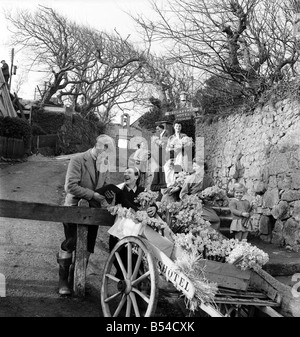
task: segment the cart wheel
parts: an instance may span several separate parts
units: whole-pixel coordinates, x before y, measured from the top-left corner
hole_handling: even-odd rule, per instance
[[[158,276],[157,267],[151,254],[151,247],[147,242],[132,236],[128,236],[118,242],[112,251],[105,265],[102,282],[101,291],[101,304],[104,317],[130,317],[134,316],[139,317],[149,317],[155,313],[158,297]],[[114,264],[120,267],[122,271],[123,277],[119,278],[115,276],[116,272]]]

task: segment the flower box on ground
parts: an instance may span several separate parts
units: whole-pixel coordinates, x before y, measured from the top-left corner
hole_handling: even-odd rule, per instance
[[[227,263],[223,263],[205,259],[200,261],[200,265],[203,270],[205,277],[209,280],[213,282],[217,283],[218,287],[221,287],[246,291],[248,288],[251,276],[251,270],[242,270],[231,264]]]

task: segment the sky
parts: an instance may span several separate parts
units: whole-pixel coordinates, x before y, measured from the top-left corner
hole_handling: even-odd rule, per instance
[[[126,12],[133,14],[142,14],[150,18],[153,12],[149,0],[56,0],[48,1],[42,0],[0,0],[0,60],[5,59],[9,66],[11,65],[11,51],[14,47],[15,54],[14,63],[18,68],[17,70],[18,74],[22,74],[22,57],[25,57],[20,50],[20,46],[10,46],[9,32],[7,28],[9,22],[5,19],[4,12],[6,10],[26,9],[31,11],[37,8],[39,4],[50,7],[58,11],[63,15],[79,24],[87,25],[93,28],[109,32],[115,29],[124,37],[131,34],[131,41],[136,41],[138,44],[138,36],[136,32],[135,24]],[[37,75],[31,72],[25,84],[21,86],[18,96],[27,99],[34,99],[34,93],[36,86],[42,82]],[[12,89],[13,89],[18,76],[12,76]]]

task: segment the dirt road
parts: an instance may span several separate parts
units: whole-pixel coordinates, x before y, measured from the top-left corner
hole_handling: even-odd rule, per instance
[[[35,317],[39,316],[52,317],[70,317],[75,316],[88,317],[102,316],[98,291],[91,287],[86,297],[82,300],[74,298],[62,298],[57,295],[57,280],[58,282],[56,255],[59,245],[63,238],[63,230],[62,225],[58,223],[33,221],[29,220],[8,219],[0,218],[0,272],[6,276],[6,297],[0,299],[0,317]],[[0,184],[1,188],[0,197],[6,199],[48,203],[62,204],[64,179],[68,160],[59,160],[37,156],[31,156],[28,162],[20,163],[3,167],[0,171]]]
[[[56,254],[63,237],[63,226],[59,223],[0,218],[0,273],[6,276],[6,297],[0,297],[0,317],[102,317],[100,301],[101,271],[108,256],[108,237],[106,233],[108,227],[99,227],[98,235],[95,253],[91,255],[89,266],[87,272],[87,292],[85,298],[79,299],[74,297],[68,298],[61,297],[57,294],[58,272],[58,266],[56,260]],[[27,162],[10,165],[0,165],[0,198],[5,199],[46,203],[63,204],[64,196],[63,185],[69,158],[61,159],[32,155]],[[157,312],[157,316],[166,316],[166,311],[170,317],[179,314],[178,310],[163,300],[159,305]],[[114,173],[112,183],[120,183],[120,174]]]

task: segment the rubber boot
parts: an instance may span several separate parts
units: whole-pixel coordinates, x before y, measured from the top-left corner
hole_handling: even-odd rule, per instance
[[[60,295],[70,295],[71,291],[70,286],[68,281],[69,277],[69,273],[70,267],[72,263],[72,253],[69,253],[61,250],[57,255],[57,261],[59,265],[59,283],[58,287],[59,289],[58,291]]]

